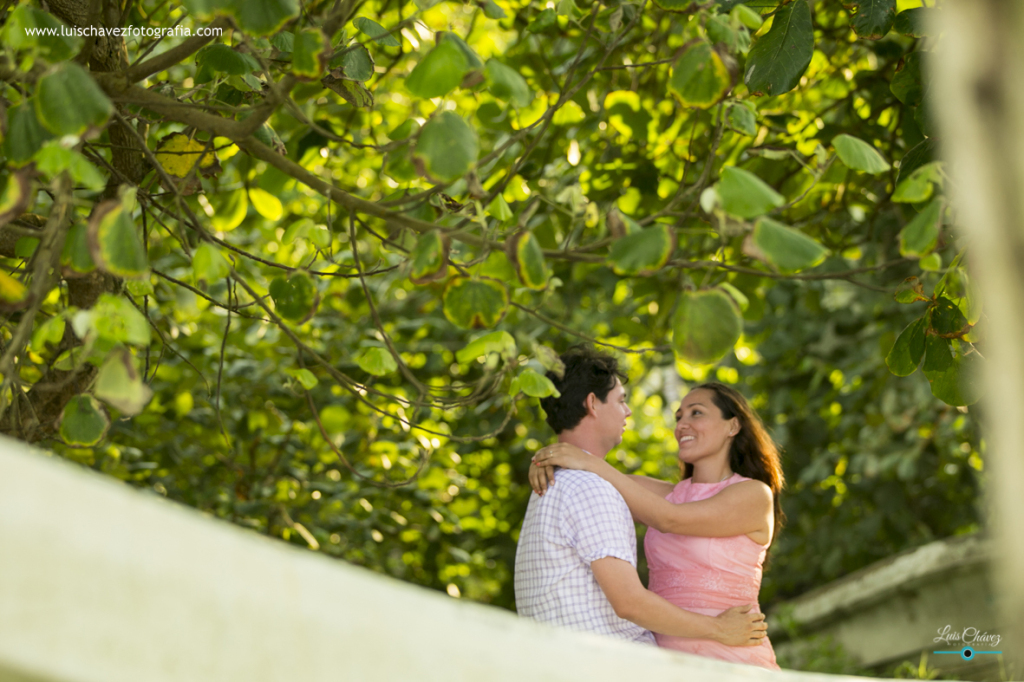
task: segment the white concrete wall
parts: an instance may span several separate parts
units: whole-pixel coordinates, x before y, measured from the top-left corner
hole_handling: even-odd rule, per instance
[[[0,439],[0,680],[64,682],[341,681],[545,682],[551,680],[692,682],[797,679],[813,682],[842,678],[801,673],[776,673],[543,626],[522,620],[502,610],[456,600],[269,539],[84,470],[7,439]]]

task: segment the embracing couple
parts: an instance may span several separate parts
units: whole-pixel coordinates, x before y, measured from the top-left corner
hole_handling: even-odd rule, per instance
[[[547,373],[561,395],[541,400],[549,422],[559,441],[538,451],[529,478],[533,490],[519,539],[515,567],[516,605],[521,616],[578,630],[590,631],[733,662],[779,669],[757,603],[765,555],[782,520],[779,498],[783,480],[778,451],[761,422],[740,393],[720,383],[702,384],[685,396],[676,414],[675,432],[684,479],[678,484],[620,473],[603,459],[620,442],[630,413],[623,384],[626,379],[613,357],[579,346],[561,357],[565,367],[562,377]],[[650,590],[644,588],[638,577],[634,519],[648,526],[644,546],[650,573]]]

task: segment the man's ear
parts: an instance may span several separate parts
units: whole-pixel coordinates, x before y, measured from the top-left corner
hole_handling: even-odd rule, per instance
[[[584,405],[588,416],[596,416],[596,406],[598,399],[595,393],[592,392],[588,394],[585,400]]]

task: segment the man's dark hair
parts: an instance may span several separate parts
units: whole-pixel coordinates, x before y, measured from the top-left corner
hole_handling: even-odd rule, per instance
[[[627,376],[619,369],[617,360],[613,356],[599,352],[588,346],[580,345],[569,348],[560,358],[564,365],[564,373],[560,379],[552,370],[545,374],[552,381],[561,394],[558,398],[551,396],[541,399],[541,404],[547,416],[546,420],[556,434],[575,428],[586,414],[585,402],[588,395],[593,392],[600,401],[605,402],[609,393],[615,386],[617,377],[624,385],[628,380]]]

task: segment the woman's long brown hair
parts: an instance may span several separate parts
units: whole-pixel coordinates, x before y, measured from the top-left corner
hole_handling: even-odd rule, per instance
[[[774,540],[786,519],[781,507],[780,494],[784,486],[784,479],[779,451],[760,418],[743,395],[730,386],[717,382],[708,382],[696,386],[691,390],[704,389],[713,392],[713,401],[720,410],[724,419],[738,418],[740,430],[733,440],[730,449],[730,469],[742,476],[761,481],[769,486],[773,494],[774,514],[775,521],[770,545]],[[682,476],[684,480],[693,476],[693,465],[686,462]]]

